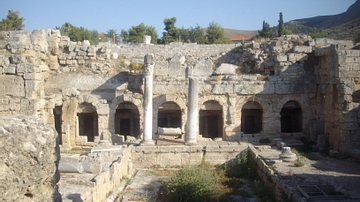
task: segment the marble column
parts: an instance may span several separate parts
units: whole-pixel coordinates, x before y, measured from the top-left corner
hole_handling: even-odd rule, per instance
[[[198,86],[199,84],[198,79],[193,76],[192,69],[188,69],[189,81],[188,91],[187,110],[187,124],[185,136],[185,144],[188,145],[195,145],[197,144],[196,137],[197,139],[198,130],[199,126],[198,125],[199,118],[198,103]]]
[[[151,55],[147,54],[144,58],[144,69],[145,73],[144,84],[143,107],[144,111],[143,132],[143,139],[141,143],[141,145],[155,145],[155,143],[152,138],[153,134],[153,70],[155,65],[154,64],[154,57],[151,53]]]

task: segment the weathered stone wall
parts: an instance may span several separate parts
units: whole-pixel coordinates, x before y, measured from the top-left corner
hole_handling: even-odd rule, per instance
[[[358,89],[357,73],[358,59],[356,55],[358,51],[350,50],[353,45],[351,41],[336,41],[328,39],[313,39],[308,36],[287,35],[261,44],[256,42],[233,45],[205,45],[174,43],[167,45],[118,46],[107,44],[92,46],[87,41],[75,43],[65,36],[61,36],[57,30],[38,30],[31,32],[2,32],[0,43],[0,76],[3,87],[0,91],[1,98],[0,113],[4,114],[19,113],[33,114],[45,120],[51,125],[55,124],[53,109],[56,107],[61,108],[61,140],[64,147],[95,145],[100,139],[99,135],[95,137],[94,142],[88,142],[85,136],[79,134],[78,114],[85,112],[82,108],[86,104],[93,107],[97,117],[97,135],[107,130],[112,133],[114,142],[119,137],[115,135],[116,110],[121,103],[131,103],[135,105],[139,114],[140,135],[142,133],[144,77],[141,68],[145,54],[154,54],[155,60],[153,97],[154,101],[153,138],[156,139],[156,129],[158,125],[158,111],[165,103],[174,102],[181,110],[181,130],[185,131],[187,113],[188,69],[192,69],[193,74],[199,81],[199,109],[206,109],[206,102],[213,101],[220,105],[223,130],[220,135],[223,139],[235,140],[241,138],[242,110],[247,103],[257,102],[262,110],[262,126],[260,134],[252,134],[252,137],[275,137],[292,135],[281,133],[281,118],[280,113],[284,105],[290,101],[296,102],[301,107],[301,134],[313,140],[317,140],[317,134],[327,134],[331,143],[335,149],[351,147],[359,140],[354,125],[352,129],[339,129],[356,123],[354,116],[355,105],[343,111],[339,100],[338,110],[333,110],[335,97],[330,102],[329,97],[333,97],[333,91],[338,90],[344,100],[353,103],[350,98]],[[337,44],[332,54],[325,53],[331,44]],[[342,86],[351,85],[352,90],[341,93]],[[344,112],[353,118],[342,121]],[[336,74],[349,75],[340,77]],[[340,86],[335,88],[335,84]]]
[[[320,57],[320,61],[317,73],[319,76],[318,84],[319,88],[317,96],[317,100],[323,104],[323,112],[320,112],[318,119],[324,121],[324,132],[329,139],[330,149],[346,152],[352,148],[358,148],[360,145],[360,138],[359,125],[360,121],[359,106],[359,86],[358,82],[360,78],[359,69],[360,71],[360,50],[345,50],[339,45],[331,45],[330,47],[316,50],[315,54]]]
[[[33,116],[15,115],[0,116],[0,193],[0,201],[61,201],[57,186],[60,176],[57,170],[57,166],[60,156],[60,152],[57,143],[57,134],[53,127],[48,126],[46,122]]]

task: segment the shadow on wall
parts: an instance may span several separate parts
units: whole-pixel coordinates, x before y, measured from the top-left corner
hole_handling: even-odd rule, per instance
[[[233,82],[234,87],[233,91],[237,96],[241,95],[250,98],[241,105],[237,105],[244,117],[241,118],[241,124],[235,130],[250,134],[257,133],[264,130],[277,133],[282,132],[289,133],[302,132],[306,137],[310,136],[310,123],[312,112],[315,109],[317,89],[315,70],[319,63],[318,59],[311,47],[303,46],[299,48],[291,48],[282,52],[274,52],[269,44],[266,50],[262,47],[254,47],[250,45],[246,47],[241,46],[233,49],[219,58],[214,64],[216,76],[221,78],[219,83],[226,84]],[[274,123],[263,123],[269,119],[269,117],[280,116],[280,126],[273,126],[277,124],[276,120],[270,120]],[[296,111],[297,116],[292,116],[293,121],[289,120],[283,116]],[[225,67],[234,68],[232,71],[224,70],[224,64],[231,64]],[[248,107],[249,103],[256,103],[260,106],[254,107]],[[304,49],[304,52],[297,52]],[[297,106],[295,108],[289,105]]]
[[[125,136],[125,140],[130,136],[136,137],[141,134],[140,127],[142,119],[140,118],[142,114],[142,101],[141,103],[138,101],[142,100],[143,88],[143,74],[132,74],[128,72],[121,72],[114,76],[107,80],[107,81],[91,92],[91,94],[99,95],[103,99],[107,100],[109,104],[108,109],[108,124],[107,128],[112,134],[112,142],[119,142],[119,137],[113,134],[120,134]]]
[[[82,198],[81,200],[81,195],[79,194],[68,194],[66,198],[71,200],[73,202],[83,202]]]

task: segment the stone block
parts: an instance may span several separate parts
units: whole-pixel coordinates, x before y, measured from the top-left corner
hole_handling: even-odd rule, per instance
[[[4,55],[0,55],[0,66],[3,66],[4,67],[9,65],[10,63],[9,58],[5,57]]]
[[[218,75],[235,75],[236,73],[236,68],[237,70],[238,66],[232,64],[222,63],[214,72],[213,74]]]
[[[58,70],[60,66],[59,63],[53,62],[54,63],[50,63],[48,66],[50,70]]]
[[[5,75],[0,75],[0,81],[1,85],[0,86],[3,86],[4,88],[4,94],[7,95],[17,97],[23,97],[25,94],[24,85],[24,81],[21,76]]]
[[[284,62],[288,60],[288,59],[287,55],[281,54],[277,54],[279,55],[276,55],[275,61],[280,62]]]
[[[39,73],[24,73],[23,78],[26,80],[42,80],[42,75]]]
[[[311,53],[312,51],[312,47],[308,46],[294,46],[291,51],[294,53]]]
[[[13,64],[18,64],[27,62],[26,61],[26,57],[23,55],[17,54],[13,54],[10,58],[10,62]]]
[[[288,55],[288,59],[289,61],[294,63],[295,62],[300,61],[304,61],[308,59],[308,55],[307,54],[297,53],[289,53]]]
[[[6,74],[11,74],[15,75],[16,73],[16,66],[12,65],[11,66],[7,66],[3,68],[3,73]]]

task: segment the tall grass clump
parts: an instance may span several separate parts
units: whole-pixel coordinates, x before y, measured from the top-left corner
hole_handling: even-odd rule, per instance
[[[170,177],[169,181],[163,183],[165,190],[168,197],[169,201],[178,202],[193,202],[212,201],[216,196],[216,190],[218,185],[219,179],[215,172],[213,172],[211,165],[204,163],[199,166],[185,168],[181,170],[171,177]]]

